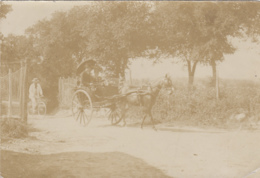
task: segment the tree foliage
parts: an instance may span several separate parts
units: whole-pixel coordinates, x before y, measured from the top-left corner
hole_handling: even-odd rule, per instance
[[[6,60],[15,60],[27,59],[31,66],[30,77],[37,77],[41,78],[48,91],[55,91],[52,97],[57,95],[57,90],[58,78],[70,76],[75,74],[75,69],[80,62],[87,59],[93,59],[106,68],[105,73],[111,77],[115,77],[124,76],[125,71],[128,67],[130,58],[134,58],[148,54],[154,54],[159,59],[165,55],[181,61],[187,66],[190,84],[192,85],[197,64],[211,65],[213,70],[213,75],[215,74],[216,66],[216,61],[223,61],[226,54],[233,54],[236,50],[230,39],[234,37],[240,37],[247,35],[255,38],[259,35],[260,17],[259,19],[260,9],[259,3],[251,2],[140,2],[95,2],[91,4],[83,6],[77,6],[66,12],[57,12],[53,14],[51,18],[42,20],[26,30],[26,36],[8,36],[5,41],[3,47],[3,58]],[[36,64],[40,55],[45,60],[39,65]]]
[[[258,19],[260,9],[258,3],[228,2],[194,2],[190,3],[184,2],[157,2],[154,14],[155,23],[157,24],[159,33],[157,39],[159,39],[158,48],[164,53],[179,58],[187,64],[190,84],[192,85],[197,63],[201,63],[205,65],[211,65],[215,68],[215,61],[220,61],[224,60],[224,54],[232,54],[235,52],[235,48],[229,39],[232,37],[241,37],[245,31],[249,34],[255,34],[254,22],[260,20]]]
[[[83,60],[91,58],[97,60],[101,65],[105,66],[108,73],[113,76],[124,75],[124,71],[127,67],[129,58],[138,56],[146,48],[145,39],[147,37],[146,33],[143,33],[146,26],[149,7],[147,3],[135,2],[98,2],[92,5],[81,6],[75,7],[68,12],[63,12],[55,13],[50,20],[44,20],[38,23],[31,28],[27,30],[28,34],[32,35],[38,44],[43,49],[46,60],[49,60],[54,57],[56,62],[59,61],[63,64],[68,64],[67,66],[64,65],[64,70],[62,69],[59,71],[71,73],[71,67],[79,63]],[[66,66],[70,68],[70,69],[66,70]]]
[[[5,18],[6,18],[6,14],[8,14],[11,10],[12,12],[12,8],[11,5],[5,4],[1,1],[0,2],[0,21]],[[0,32],[0,40],[1,42],[4,38],[3,34]]]
[[[10,12],[12,9],[11,5],[4,4],[1,0],[0,5],[0,21],[5,18],[6,18],[6,14]],[[4,41],[4,36],[0,31],[0,39],[1,43],[2,43],[3,39]],[[0,49],[2,50],[1,47]],[[2,44],[0,44],[1,46]]]
[[[14,71],[20,68],[22,62],[26,60],[31,63],[36,61],[37,59],[38,53],[34,50],[33,46],[33,42],[32,39],[28,38],[27,37],[22,35],[20,36],[16,36],[11,34],[6,37],[4,37],[2,41],[1,52],[1,63],[4,67],[2,72],[4,75],[7,71],[9,67],[11,69]]]
[[[12,12],[12,8],[11,5],[5,4],[1,1],[0,4],[0,20],[4,18],[6,18],[6,14],[8,14],[11,10]]]
[[[42,82],[44,86],[48,86],[47,91],[52,91],[52,95],[57,95],[58,82],[58,78],[75,75],[77,65],[82,61],[88,59],[93,59],[106,68],[105,72],[110,77],[115,77],[124,76],[125,70],[128,66],[129,62],[129,58],[138,56],[146,49],[148,34],[143,30],[147,27],[149,11],[149,4],[145,2],[96,2],[91,5],[77,6],[66,12],[55,12],[50,19],[45,19],[40,21],[33,26],[27,29],[26,33],[28,37],[33,40],[34,48],[44,60],[41,65],[34,65],[30,73],[35,76],[42,78]]]

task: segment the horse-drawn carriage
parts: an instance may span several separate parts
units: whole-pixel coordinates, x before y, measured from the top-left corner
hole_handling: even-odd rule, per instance
[[[107,108],[109,111],[108,117],[111,121],[111,125],[116,125],[123,119],[125,124],[126,113],[130,105],[135,105],[142,106],[146,114],[143,119],[143,122],[148,114],[153,122],[151,110],[155,102],[157,96],[162,87],[166,87],[172,91],[172,84],[171,80],[167,75],[160,80],[154,81],[148,89],[144,90],[136,88],[130,90],[129,87],[123,85],[119,79],[111,79],[101,75],[105,73],[100,66],[93,60],[87,60],[80,64],[77,69],[78,80],[72,100],[72,111],[73,117],[83,125],[87,125],[91,121],[93,112],[94,109]]]

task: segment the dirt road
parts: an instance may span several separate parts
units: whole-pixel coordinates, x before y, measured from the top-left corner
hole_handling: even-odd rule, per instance
[[[170,128],[166,129],[161,125],[157,125],[158,131],[154,131],[150,126],[145,126],[143,130],[138,127],[132,127],[111,126],[109,122],[106,118],[93,119],[87,127],[82,127],[70,117],[58,116],[60,117],[49,117],[42,119],[29,119],[29,123],[36,129],[30,133],[31,138],[23,140],[15,140],[1,145],[2,149],[23,152],[28,152],[32,154],[49,154],[69,152],[86,152],[97,153],[120,152],[142,160],[149,165],[162,171],[166,176],[182,178],[217,178],[260,177],[260,131],[236,131],[204,130],[181,128]]]

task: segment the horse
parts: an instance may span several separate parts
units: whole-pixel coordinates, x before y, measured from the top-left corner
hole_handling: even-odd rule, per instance
[[[162,88],[166,88],[167,90],[167,94],[169,95],[173,93],[174,89],[172,83],[172,81],[168,75],[167,74],[163,77],[162,77],[151,83],[147,90],[132,90],[132,91],[126,86],[122,88],[121,89],[121,93],[125,95],[124,96],[121,101],[120,104],[121,112],[122,114],[120,120],[122,120],[123,118],[124,126],[126,125],[125,117],[126,119],[126,114],[128,110],[131,105],[137,106],[141,106],[144,113],[144,116],[141,124],[141,128],[143,128],[143,126],[145,119],[149,116],[151,120],[153,125],[153,129],[155,129],[156,130],[153,117],[151,111],[156,101],[156,99],[158,95]]]

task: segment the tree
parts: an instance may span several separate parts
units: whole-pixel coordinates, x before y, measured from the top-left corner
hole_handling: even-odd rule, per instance
[[[12,9],[11,5],[4,4],[1,0],[0,5],[0,21],[5,18],[6,18],[6,14],[10,12]],[[4,39],[4,35],[0,32],[0,61],[2,65],[2,49],[3,51],[2,47]],[[0,70],[2,71],[2,66]]]
[[[31,39],[23,35],[19,36],[9,35],[3,39],[2,44],[2,53],[1,57],[2,61],[1,62],[5,67],[3,71],[3,73],[6,73],[8,68],[12,69],[14,71],[20,68],[20,63],[25,60],[26,60],[30,63],[37,59],[38,54],[37,53],[34,49],[33,47],[33,43]]]
[[[84,39],[86,47],[85,58],[93,58],[99,61],[100,64],[106,67],[106,71],[111,75],[115,77],[122,76],[124,77],[125,71],[129,62],[128,59],[140,55],[145,50],[148,37],[145,31],[148,22],[149,10],[149,4],[141,2],[100,2],[93,5],[95,6],[90,8],[82,7],[77,7],[71,10],[71,17],[77,17],[78,22],[75,27],[77,29],[81,29],[81,39]]]
[[[12,10],[10,5],[7,5],[2,2],[0,2],[0,21],[4,18],[6,18],[6,14]],[[4,37],[2,33],[0,31],[0,78],[2,74],[2,43],[4,39]],[[1,88],[0,95],[0,117],[2,114],[2,90],[1,86],[2,88],[1,79],[0,81],[0,90]]]
[[[190,3],[184,2],[158,2],[154,12],[154,17],[157,31],[160,31],[159,36],[155,39],[159,40],[158,46],[160,50],[164,54],[179,58],[187,64],[189,79],[189,85],[192,85],[197,64],[199,63],[212,66],[214,81],[216,77],[216,61],[220,61],[224,60],[224,54],[231,54],[235,52],[235,48],[229,39],[232,37],[241,37],[244,28],[251,32],[253,22],[259,19],[257,14],[259,9],[259,5],[255,6],[256,4],[237,2],[227,2],[223,3],[215,2],[206,2],[208,3],[194,2]]]
[[[128,64],[128,58],[135,57],[141,54],[146,47],[145,43],[148,36],[144,32],[147,21],[147,16],[149,13],[149,6],[147,3],[139,2],[98,2],[89,7],[89,5],[83,6],[75,7],[67,13],[66,12],[54,14],[51,20],[47,21],[47,20],[40,22],[28,30],[29,33],[34,36],[45,49],[52,44],[55,48],[54,52],[57,56],[57,48],[63,51],[62,60],[66,57],[71,58],[78,64],[85,59],[91,58],[99,61],[99,63],[107,68],[107,71],[111,72],[115,76],[124,75],[124,71]],[[50,53],[45,50],[45,54]]]
[[[57,94],[57,88],[58,78],[69,76],[75,74],[75,67],[82,61],[88,59],[94,59],[102,66],[106,68],[105,72],[111,77],[124,77],[125,71],[129,63],[129,58],[139,56],[146,48],[146,42],[148,37],[144,31],[148,22],[149,8],[149,3],[143,2],[96,2],[91,5],[73,7],[69,12],[57,12],[53,14],[51,19],[40,21],[33,26],[27,29],[27,36],[33,39],[34,49],[39,52],[44,59],[41,67],[35,66],[32,73],[39,75],[42,80],[46,81],[45,85],[49,87],[47,90],[52,92],[53,97]],[[50,77],[52,80],[45,79]]]
[[[5,4],[1,1],[0,4],[0,20],[6,18],[6,14],[10,12],[11,10],[12,12],[12,8],[11,5]]]
[[[153,16],[156,31],[155,31],[157,38],[158,44],[158,48],[161,52],[161,54],[166,54],[173,57],[178,57],[182,61],[186,63],[188,71],[189,81],[189,85],[192,85],[193,83],[196,67],[199,62],[203,60],[203,57],[200,52],[202,49],[199,44],[203,42],[201,41],[202,31],[201,27],[199,20],[199,9],[201,4],[197,3],[195,4],[176,2],[158,2],[156,4]]]
[[[224,54],[233,54],[236,50],[232,43],[229,39],[236,38],[240,38],[251,32],[255,32],[257,28],[251,24],[259,24],[259,16],[260,8],[259,3],[251,2],[247,3],[241,2],[229,2],[229,3],[205,4],[205,6],[202,10],[204,16],[207,22],[205,26],[207,31],[204,36],[208,38],[207,42],[205,43],[205,47],[207,50],[207,58],[206,65],[211,65],[212,69],[213,79],[214,85],[216,82],[216,61],[224,61]]]

